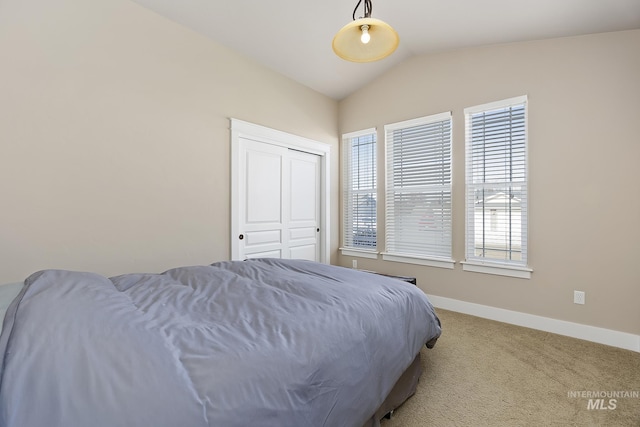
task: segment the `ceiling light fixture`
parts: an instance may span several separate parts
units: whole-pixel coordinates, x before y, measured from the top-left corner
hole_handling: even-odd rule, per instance
[[[352,14],[353,21],[344,26],[334,37],[332,45],[334,52],[340,57],[346,60],[354,62],[372,62],[385,58],[395,51],[399,43],[399,37],[397,33],[389,24],[377,19],[371,18],[372,5],[370,0],[364,0],[364,17],[355,18],[356,12],[363,0],[359,0]]]

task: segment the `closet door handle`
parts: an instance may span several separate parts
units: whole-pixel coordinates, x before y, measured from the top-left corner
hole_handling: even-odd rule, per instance
[[[239,235],[239,240],[243,240],[244,239],[244,235],[242,234]]]

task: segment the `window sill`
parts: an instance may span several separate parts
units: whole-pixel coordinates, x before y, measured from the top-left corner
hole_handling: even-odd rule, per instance
[[[363,258],[374,259],[378,259],[378,252],[376,251],[360,249],[352,248],[340,248],[341,254],[344,256],[350,256]]]
[[[497,275],[526,279],[530,279],[533,270],[527,267],[522,267],[493,263],[484,263],[469,261],[461,262],[464,271],[474,272]]]
[[[383,253],[383,260],[397,262],[421,265],[433,267],[449,269],[453,269],[456,261],[442,258],[425,258],[409,255],[403,254],[399,254]]]

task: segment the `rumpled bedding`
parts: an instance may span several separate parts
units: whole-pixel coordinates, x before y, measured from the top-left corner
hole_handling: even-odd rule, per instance
[[[301,260],[259,259],[216,263],[209,266],[178,267],[160,274],[130,274],[109,278],[90,273],[47,269],[29,276],[21,293],[8,308],[0,341],[0,425],[8,427],[93,427],[262,426],[285,427],[320,426],[359,426],[369,419],[422,347],[442,333],[433,307],[422,291],[410,284],[383,276]]]

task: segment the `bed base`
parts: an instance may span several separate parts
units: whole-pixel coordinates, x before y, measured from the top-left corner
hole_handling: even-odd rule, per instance
[[[397,408],[415,393],[419,379],[423,371],[420,358],[420,353],[418,353],[414,360],[401,376],[394,386],[385,400],[375,413],[373,417],[365,422],[362,427],[379,427],[381,418],[390,418],[393,411]]]

